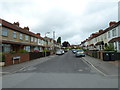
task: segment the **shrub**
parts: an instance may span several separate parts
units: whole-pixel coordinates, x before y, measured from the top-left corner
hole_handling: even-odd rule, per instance
[[[106,44],[104,48],[104,51],[115,51],[114,46],[112,43],[108,43],[110,44]]]
[[[22,53],[26,53],[27,51],[23,49],[22,49],[18,52]]]
[[[49,52],[49,50],[48,49],[44,49],[43,52]]]
[[[38,50],[34,50],[34,52],[41,52]]]
[[[11,54],[15,54],[17,52],[13,51],[10,51]]]
[[[2,53],[0,53],[0,61],[4,62],[5,60],[5,55]]]

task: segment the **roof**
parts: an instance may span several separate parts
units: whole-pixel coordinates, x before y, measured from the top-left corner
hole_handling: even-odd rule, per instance
[[[13,24],[2,19],[0,19],[2,22],[2,26],[16,31],[29,35],[34,36],[32,37],[36,37],[36,35],[32,32],[25,30],[24,29]]]
[[[90,40],[101,35],[110,30],[120,25],[120,21],[117,22],[117,23],[109,27],[102,31],[95,33],[91,34],[92,36],[87,39]],[[85,41],[87,40],[83,41],[83,42],[87,42]]]
[[[112,39],[108,42],[111,42],[120,41],[120,37],[117,37]]]
[[[89,46],[94,46],[94,44],[90,44]]]

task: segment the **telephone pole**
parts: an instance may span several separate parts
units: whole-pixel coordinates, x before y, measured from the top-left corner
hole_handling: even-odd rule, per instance
[[[53,31],[53,49],[55,54],[55,41],[54,43],[55,37],[55,31]]]

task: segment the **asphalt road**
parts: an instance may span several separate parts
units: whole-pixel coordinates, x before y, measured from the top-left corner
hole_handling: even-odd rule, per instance
[[[70,51],[66,53],[65,54],[60,56],[56,56],[50,60],[47,61],[43,63],[35,65],[31,65],[31,66],[22,70],[10,75],[7,75],[3,76],[2,80],[3,82],[3,88],[118,88],[118,78],[116,77],[106,77],[102,75],[95,69],[90,65],[85,62],[84,59],[80,58],[76,58],[72,52]]]

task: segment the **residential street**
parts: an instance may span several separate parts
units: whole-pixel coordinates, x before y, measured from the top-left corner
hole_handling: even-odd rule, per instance
[[[70,51],[62,55],[58,56],[56,55],[51,58],[50,59],[45,61],[46,62],[38,63],[41,61],[37,61],[37,63],[33,64],[31,64],[31,66],[21,69],[15,73],[3,75],[2,79],[3,88],[118,88],[118,77],[116,76],[104,76],[100,71],[95,68],[90,64],[86,62],[85,58],[76,58],[72,52]],[[39,60],[41,60],[40,58]],[[34,61],[35,63],[35,60]]]

